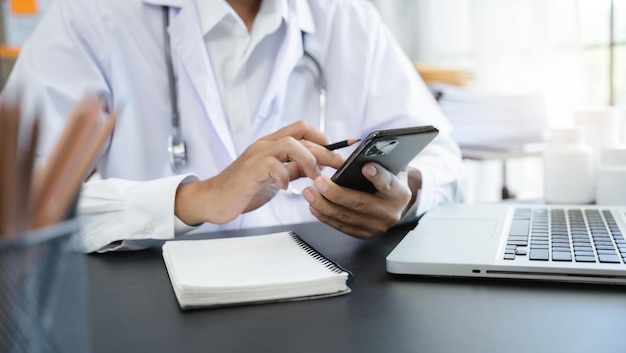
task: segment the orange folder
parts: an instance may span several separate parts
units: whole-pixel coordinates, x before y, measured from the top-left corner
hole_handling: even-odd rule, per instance
[[[37,1],[35,0],[12,0],[10,9],[12,14],[21,15],[32,15],[37,14],[38,10]]]

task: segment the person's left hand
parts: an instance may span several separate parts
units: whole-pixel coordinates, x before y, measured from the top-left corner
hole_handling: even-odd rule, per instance
[[[303,195],[310,205],[310,212],[319,220],[346,234],[363,239],[370,239],[385,232],[402,218],[403,212],[407,209],[412,198],[412,193],[407,182],[407,174],[404,170],[396,176],[376,163],[366,163],[361,170],[365,177],[373,183],[377,190],[374,194],[363,192],[340,186],[331,181],[328,177],[322,176],[316,178],[314,183],[315,187],[308,187],[304,190]]]

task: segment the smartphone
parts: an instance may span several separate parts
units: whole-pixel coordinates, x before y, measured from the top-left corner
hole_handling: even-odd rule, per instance
[[[427,125],[414,127],[382,130],[372,132],[365,139],[353,152],[330,179],[339,185],[366,192],[373,193],[377,191],[373,184],[360,172],[364,164],[370,162],[376,162],[389,171],[396,175],[438,135],[439,131],[435,126]]]

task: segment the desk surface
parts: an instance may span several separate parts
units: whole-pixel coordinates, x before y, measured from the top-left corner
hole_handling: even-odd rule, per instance
[[[341,234],[322,224],[314,223],[287,227],[266,228],[262,230],[223,233],[219,236],[248,235],[288,229],[293,229],[318,250],[353,272],[355,280],[352,286],[353,292],[345,296],[317,300],[183,311],[179,308],[166,272],[159,248],[136,252],[89,255],[87,261],[90,285],[92,343],[95,352],[350,352],[585,352],[626,352],[626,287],[614,286],[471,279],[444,279],[421,277],[398,277],[385,273],[385,257],[410,228],[395,229],[373,241],[357,240]]]

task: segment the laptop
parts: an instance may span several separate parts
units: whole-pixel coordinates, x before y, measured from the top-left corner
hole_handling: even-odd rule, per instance
[[[626,284],[626,206],[552,205],[504,204],[452,204],[433,209],[425,214],[414,229],[408,233],[386,258],[387,271],[393,274],[410,275],[528,279]]]

